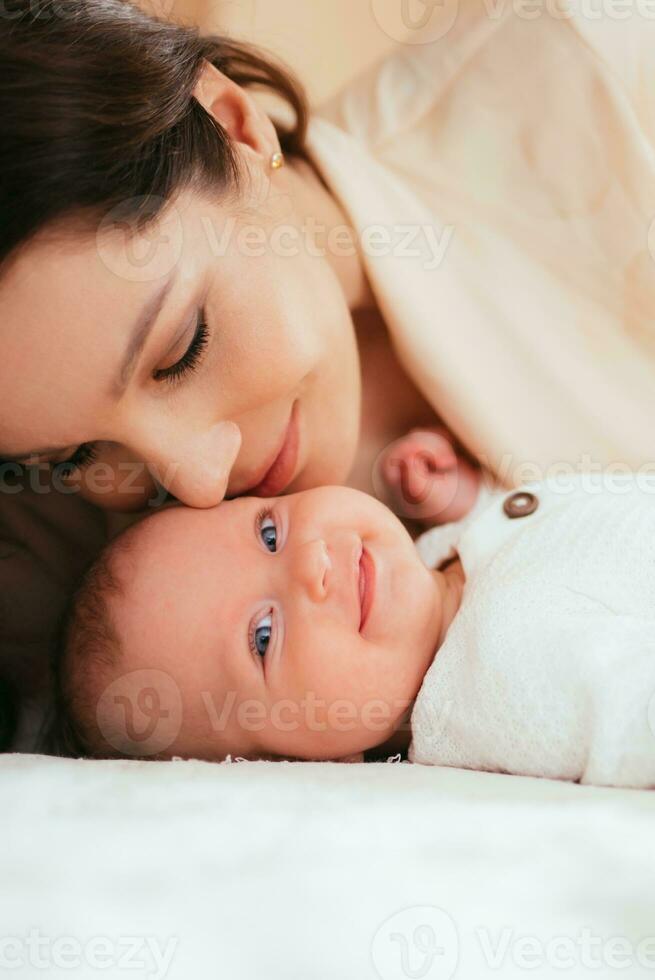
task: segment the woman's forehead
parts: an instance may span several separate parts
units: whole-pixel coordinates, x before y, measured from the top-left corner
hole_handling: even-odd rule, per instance
[[[134,341],[144,342],[162,308],[175,317],[193,290],[182,266],[175,266],[165,275],[145,277],[140,281],[118,275],[103,259],[92,241],[58,249],[55,239],[36,241],[11,263],[0,278],[0,381],[4,394],[4,419],[12,424],[8,433],[0,426],[0,453],[5,456],[20,456],[44,444],[68,445],[81,441],[80,418],[100,419]]]

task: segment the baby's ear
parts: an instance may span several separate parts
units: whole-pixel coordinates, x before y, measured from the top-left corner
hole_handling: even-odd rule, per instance
[[[362,763],[365,761],[364,756],[364,752],[360,753],[356,753],[351,755],[345,756],[335,761],[345,763]]]

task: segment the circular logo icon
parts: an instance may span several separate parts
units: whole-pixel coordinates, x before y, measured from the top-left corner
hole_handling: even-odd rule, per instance
[[[164,671],[152,669],[140,669],[125,674],[113,681],[103,692],[98,701],[96,717],[100,731],[108,743],[122,754],[142,757],[159,754],[171,746],[179,733],[182,722],[182,702],[179,688],[171,676]]]
[[[149,282],[162,278],[170,273],[180,259],[183,245],[183,228],[178,209],[162,198],[152,196],[126,199],[118,204],[105,215],[99,225],[96,234],[96,247],[103,264],[119,278],[133,282]]]
[[[417,906],[402,910],[389,917],[378,929],[373,939],[371,950],[371,958],[380,980],[451,980],[457,969],[459,957],[459,939],[456,925],[451,916],[440,908],[429,906]]]
[[[457,18],[459,6],[458,0],[371,0],[373,17],[386,35],[393,40],[407,44],[428,44],[443,38],[452,28]]]
[[[428,433],[420,433],[397,440],[383,450],[374,461],[371,473],[371,480],[376,497],[402,519],[427,520],[437,520],[456,499],[459,489],[459,472],[456,459],[451,447],[447,458],[441,457],[433,442],[439,447],[441,437]]]

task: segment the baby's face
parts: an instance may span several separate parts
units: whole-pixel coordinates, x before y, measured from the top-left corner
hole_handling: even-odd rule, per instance
[[[114,676],[129,686],[129,672],[153,668],[169,675],[181,694],[180,730],[168,753],[219,759],[226,754],[336,760],[386,742],[403,719],[433,658],[441,621],[438,595],[431,572],[423,566],[404,527],[388,509],[369,496],[344,488],[326,487],[275,499],[239,498],[207,511],[174,506],[134,528],[133,546],[118,558],[123,595],[110,601],[122,653]],[[126,696],[138,704],[138,692],[128,690]]]

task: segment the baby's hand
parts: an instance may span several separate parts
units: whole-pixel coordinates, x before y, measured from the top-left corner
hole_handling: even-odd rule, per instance
[[[390,445],[377,460],[376,489],[382,490],[381,497],[398,516],[418,520],[431,525],[448,523],[462,519],[475,504],[481,479],[480,473],[468,460],[458,455],[443,428],[413,430]]]

